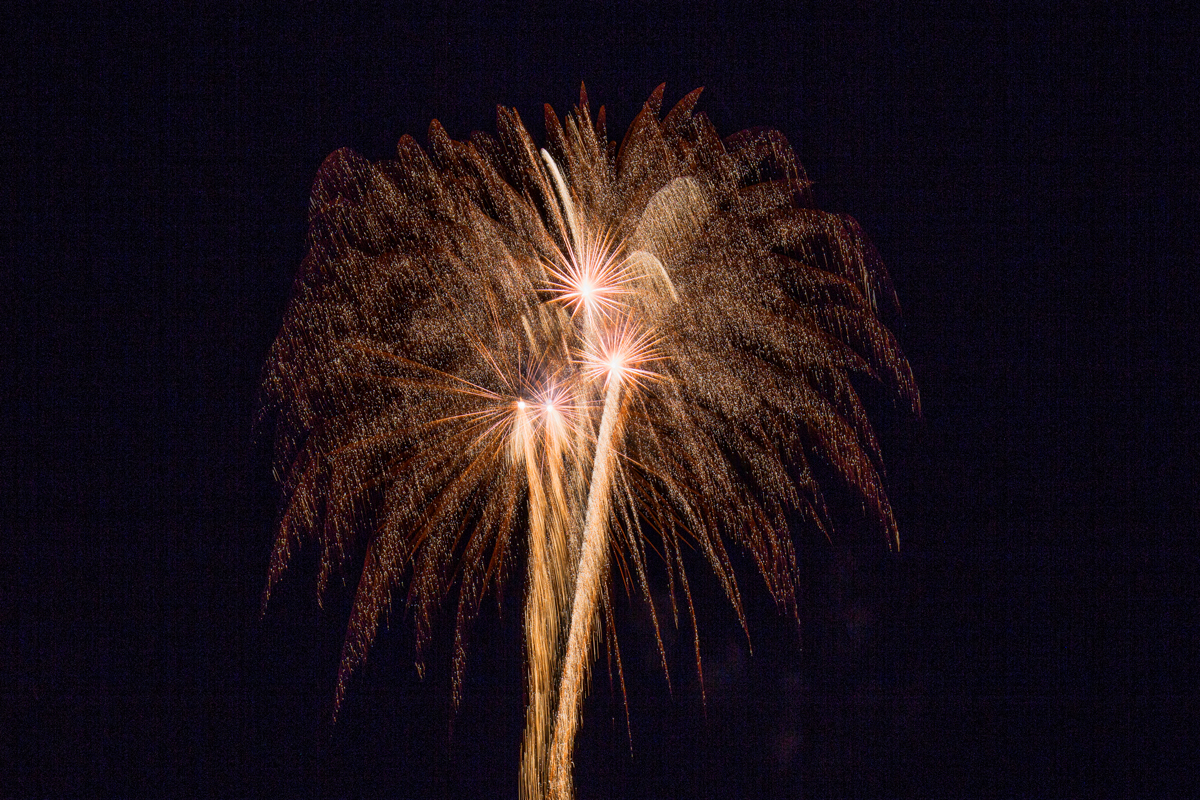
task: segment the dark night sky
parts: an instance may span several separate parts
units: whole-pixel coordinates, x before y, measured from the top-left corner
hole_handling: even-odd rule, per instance
[[[514,106],[540,138],[542,102],[569,110],[582,79],[617,135],[662,81],[668,106],[697,85],[707,87],[699,106],[724,134],[762,124],[783,130],[808,171],[820,207],[855,215],[884,255],[905,311],[897,332],[922,389],[925,418],[911,421],[883,403],[876,410],[905,549],[889,557],[869,533],[801,543],[807,586],[800,628],[776,615],[757,576],[743,563],[753,654],[713,581],[696,568],[708,701],[702,706],[686,629],[667,637],[674,691],[666,689],[641,602],[618,602],[632,736],[601,661],[585,716],[576,773],[580,797],[1162,796],[1197,785],[1198,660],[1195,312],[1196,94],[1186,88],[1200,26],[1182,13],[1091,9],[1089,4],[961,4],[953,14],[898,3],[836,7],[580,6],[500,2],[453,11],[191,4],[179,14],[116,3],[14,14],[4,28],[3,306],[5,392],[0,610],[0,796],[514,797],[521,722],[520,617],[514,602],[486,609],[474,632],[463,708],[450,713],[447,629],[419,681],[407,619],[381,638],[336,729],[327,722],[348,599],[315,608],[312,571],[299,564],[264,618],[258,608],[276,508],[267,444],[253,432],[258,376],[303,253],[309,185],[324,155],[346,145],[376,160],[437,117],[455,138],[493,128],[496,104]]]

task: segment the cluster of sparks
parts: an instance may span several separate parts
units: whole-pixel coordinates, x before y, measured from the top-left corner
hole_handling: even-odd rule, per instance
[[[879,451],[850,377],[880,380],[917,409],[916,389],[897,344],[877,318],[876,298],[888,296],[886,277],[854,222],[810,208],[806,183],[782,137],[769,133],[720,141],[702,116],[692,114],[696,91],[660,121],[661,86],[617,149],[606,142],[603,108],[593,122],[584,96],[564,126],[546,109],[550,149],[537,149],[514,112],[500,111],[500,140],[476,134],[470,143],[453,143],[435,122],[430,131],[431,158],[405,136],[396,162],[373,165],[343,150],[326,161],[314,187],[310,250],[266,372],[266,407],[280,419],[277,460],[286,500],[266,593],[278,582],[296,545],[314,539],[321,546],[320,596],[349,561],[363,559],[338,682],[337,707],[405,576],[421,645],[429,635],[432,610],[459,585],[455,684],[458,697],[467,624],[485,591],[504,580],[518,542],[527,562],[525,621],[528,703],[521,769],[521,797],[570,800],[573,747],[599,623],[616,658],[609,590],[614,570],[648,597],[647,550],[660,553],[674,591],[692,603],[680,547],[685,538],[706,556],[740,617],[740,600],[724,539],[737,540],[751,553],[781,607],[793,608],[797,573],[790,526],[802,518],[827,531],[830,523],[810,459],[832,467],[894,537],[895,525],[882,487]]]

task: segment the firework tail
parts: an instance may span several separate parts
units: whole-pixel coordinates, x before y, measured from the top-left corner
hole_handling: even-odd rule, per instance
[[[529,594],[525,610],[525,620],[527,659],[528,702],[526,712],[525,738],[522,745],[521,780],[521,794],[528,800],[539,796],[544,767],[542,755],[544,747],[538,736],[545,729],[543,720],[553,707],[552,687],[553,654],[546,651],[557,637],[553,590],[549,574],[551,566],[548,550],[546,502],[533,443],[526,435],[520,453],[515,455],[524,461],[528,484],[529,576]]]
[[[547,758],[558,686],[557,674],[560,658],[560,646],[566,596],[568,554],[563,523],[567,512],[560,473],[562,458],[554,438],[547,436],[546,441],[546,460],[540,469],[532,436],[525,438],[521,458],[525,461],[529,490],[529,595],[525,611],[528,699],[521,765],[521,795],[524,800],[537,800],[545,796],[547,781]]]
[[[572,755],[595,630],[599,595],[608,567],[608,523],[611,483],[616,452],[615,445],[620,398],[620,377],[612,374],[607,390],[593,464],[574,599],[571,606],[571,619],[563,665],[549,764],[550,796],[553,800],[570,800],[573,794],[572,779]]]

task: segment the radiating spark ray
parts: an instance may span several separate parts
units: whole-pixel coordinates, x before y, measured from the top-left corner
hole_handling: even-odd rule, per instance
[[[452,374],[404,357],[375,348],[364,347],[355,343],[350,343],[351,347],[377,356],[425,371],[432,372],[440,377],[466,385],[476,391],[471,395],[492,399],[498,399],[499,395],[459,376]],[[502,371],[491,362],[499,375],[507,380]],[[444,390],[452,390],[457,387],[443,387]],[[385,379],[391,376],[381,376]]]

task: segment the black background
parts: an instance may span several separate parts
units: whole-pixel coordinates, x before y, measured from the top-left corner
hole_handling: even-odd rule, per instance
[[[451,713],[447,628],[421,681],[414,670],[411,625],[398,616],[355,683],[342,721],[327,723],[347,598],[318,609],[303,557],[263,618],[258,605],[277,505],[266,442],[253,431],[258,376],[304,250],[308,187],[324,155],[346,145],[376,160],[437,117],[455,139],[493,128],[496,104],[514,106],[540,140],[542,102],[568,111],[583,81],[617,137],[660,81],[669,106],[694,86],[707,86],[699,106],[724,134],[761,124],[784,131],[807,169],[821,207],[856,216],[884,254],[905,310],[898,332],[922,391],[925,417],[915,422],[881,402],[876,411],[905,548],[890,557],[868,531],[801,539],[806,581],[801,630],[776,614],[752,569],[743,570],[753,652],[710,576],[694,571],[706,671],[702,703],[686,626],[666,636],[673,689],[667,689],[641,601],[617,603],[630,720],[600,661],[580,740],[576,771],[579,797],[1036,796],[1186,794],[1197,785],[1196,451],[1195,319],[1196,99],[1188,88],[1200,25],[1182,12],[1051,4],[739,6],[495,3],[473,7],[188,4],[86,4],[10,14],[3,31],[3,245],[4,415],[1,608],[0,796],[515,797],[521,718],[519,580],[499,613],[491,603],[474,629],[463,707]]]

